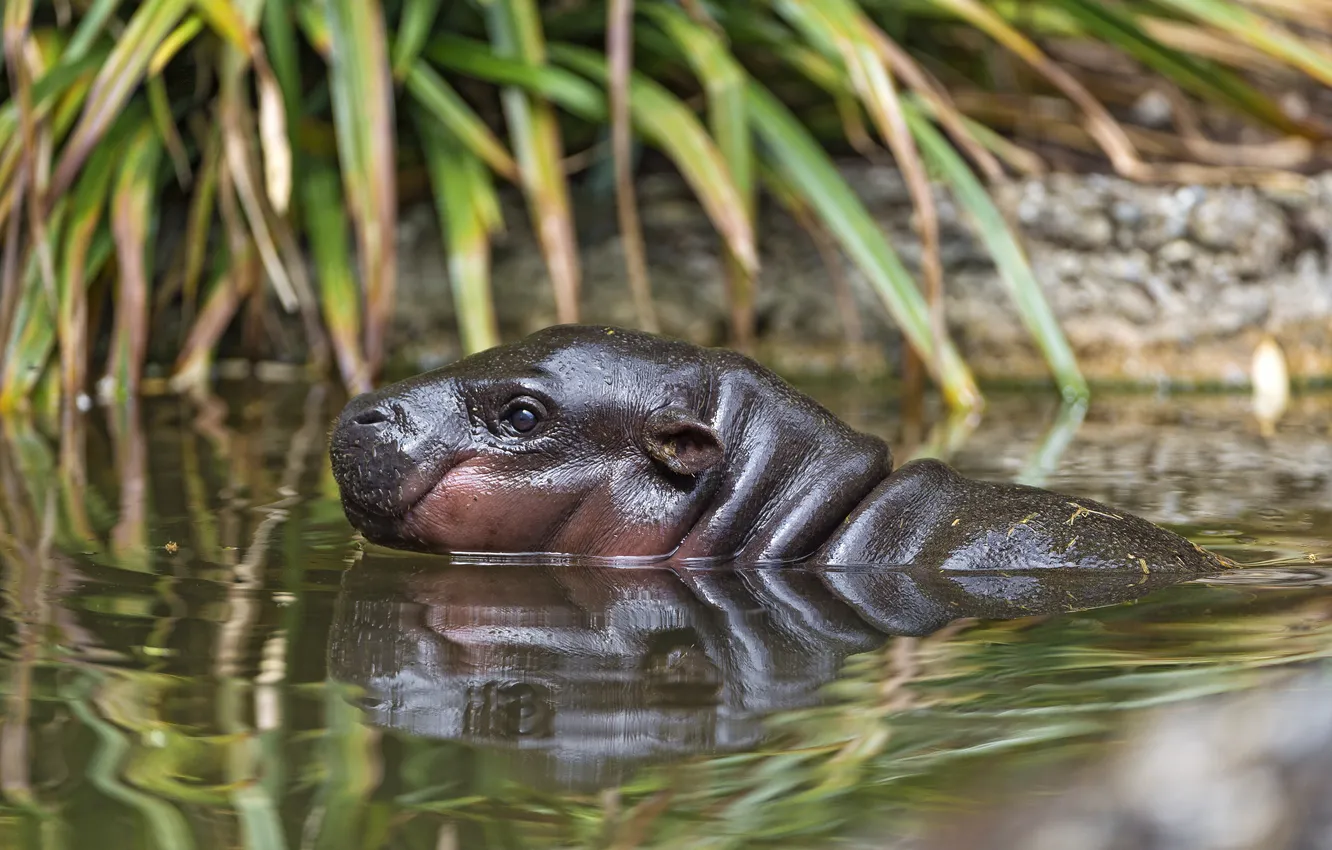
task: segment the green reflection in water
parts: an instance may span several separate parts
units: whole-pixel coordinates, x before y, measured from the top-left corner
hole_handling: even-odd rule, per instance
[[[906,592],[970,615],[927,637],[884,637],[805,575],[682,576],[663,571],[583,570],[557,565],[485,567],[378,551],[362,553],[341,516],[322,451],[326,429],[339,401],[320,388],[272,387],[199,405],[158,400],[70,427],[59,442],[24,420],[0,421],[0,554],[5,589],[0,847],[221,848],[804,846],[966,797],[975,779],[1110,748],[1124,720],[1143,708],[1262,685],[1290,666],[1332,655],[1332,582],[1316,563],[1332,551],[1328,399],[1306,399],[1274,436],[1258,437],[1234,399],[1106,399],[1076,417],[1031,402],[999,399],[980,424],[945,424],[912,453],[945,453],[964,470],[989,478],[1044,477],[1046,485],[1124,505],[1264,569],[1149,591],[988,576],[970,587],[919,576],[898,587],[894,613],[912,612]],[[859,426],[896,440],[899,426],[889,405],[828,387],[822,399]],[[980,604],[1002,583],[1008,608]]]

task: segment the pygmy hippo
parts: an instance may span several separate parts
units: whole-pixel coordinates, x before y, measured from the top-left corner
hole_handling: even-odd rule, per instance
[[[737,353],[611,327],[561,325],[351,400],[332,433],[331,458],[347,517],[370,541],[393,547],[440,552],[543,553],[828,564],[935,564],[939,569],[992,570],[1064,567],[1211,572],[1230,562],[1150,523],[1099,503],[1030,487],[968,480],[937,460],[910,461],[894,471],[890,450],[882,440],[856,431],[755,362]]]

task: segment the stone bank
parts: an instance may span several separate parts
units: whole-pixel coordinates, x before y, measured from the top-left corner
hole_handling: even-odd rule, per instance
[[[1244,385],[1255,345],[1267,333],[1279,341],[1297,380],[1332,377],[1332,174],[1309,179],[1305,192],[1271,191],[1251,187],[1143,185],[1104,175],[1057,174],[1013,183],[999,191],[1000,204],[1020,228],[1033,268],[1089,379],[1117,384]],[[850,263],[839,260],[855,308],[839,310],[828,266],[813,239],[774,204],[765,202],[760,215],[761,276],[758,303],[758,354],[781,369],[799,372],[837,368],[851,352],[863,366],[894,369],[901,338],[874,293]],[[715,233],[683,183],[671,175],[651,175],[639,187],[651,282],[664,331],[703,344],[722,344],[726,334],[722,265]],[[971,364],[983,379],[1031,379],[1045,376],[1045,368],[988,257],[945,192],[939,194],[947,323]],[[454,358],[458,352],[445,260],[433,212],[427,204],[404,208],[399,238],[401,275],[396,347],[412,369]],[[555,321],[549,282],[519,198],[505,198],[506,233],[496,242],[494,288],[502,334],[509,339]],[[635,320],[610,196],[577,201],[583,278],[583,320],[633,325]],[[842,170],[910,267],[915,267],[920,251],[911,226],[912,208],[900,176],[891,168],[855,162]],[[847,313],[859,322],[863,345],[848,353]]]

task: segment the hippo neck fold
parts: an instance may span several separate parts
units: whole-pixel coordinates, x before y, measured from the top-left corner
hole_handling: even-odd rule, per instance
[[[677,551],[677,557],[735,557],[748,561],[789,561],[811,554],[892,469],[891,452],[881,439],[854,431],[810,398],[792,389],[772,373],[726,352],[713,364],[716,390],[709,418],[726,445],[726,457],[721,467],[708,472],[718,480],[712,499]]]

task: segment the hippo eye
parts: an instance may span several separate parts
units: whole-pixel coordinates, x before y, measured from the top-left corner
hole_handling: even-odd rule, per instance
[[[515,400],[508,405],[500,418],[501,424],[504,430],[514,435],[525,436],[531,434],[538,426],[545,416],[545,409],[540,403],[533,399],[524,398]]]

